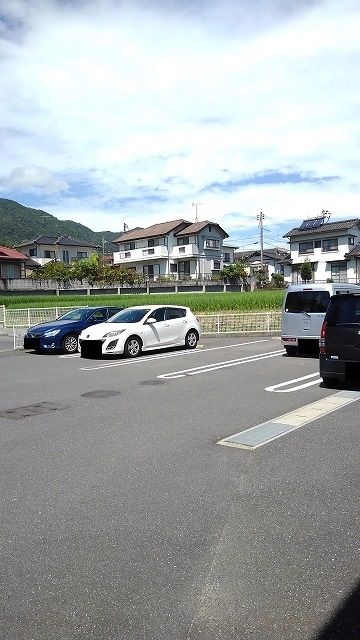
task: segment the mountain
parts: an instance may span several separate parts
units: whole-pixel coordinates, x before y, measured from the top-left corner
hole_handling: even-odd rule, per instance
[[[109,231],[99,232],[95,232],[83,225],[70,220],[59,220],[54,216],[44,211],[24,206],[12,200],[0,198],[0,245],[11,247],[21,242],[31,240],[41,235],[54,236],[70,236],[75,239],[93,244],[100,245],[105,241],[105,251],[110,252],[115,248],[111,245],[112,240],[120,236],[122,232],[113,232]]]

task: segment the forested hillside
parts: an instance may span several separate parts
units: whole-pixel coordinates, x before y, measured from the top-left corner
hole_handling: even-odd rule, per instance
[[[26,207],[12,200],[4,199],[0,198],[0,245],[7,246],[11,246],[24,241],[31,240],[40,235],[59,236],[59,235],[70,236],[78,240],[101,245],[103,240],[110,242],[115,238],[119,236],[121,232],[112,232],[108,231],[100,232],[95,232],[83,225],[69,220],[59,220],[54,216],[44,211]],[[112,249],[111,245],[107,245],[107,250]]]

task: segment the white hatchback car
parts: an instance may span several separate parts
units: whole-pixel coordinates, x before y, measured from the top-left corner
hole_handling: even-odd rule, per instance
[[[88,328],[81,332],[79,339],[81,357],[88,358],[114,354],[121,354],[133,358],[139,356],[143,351],[166,348],[183,345],[187,348],[194,349],[197,345],[201,332],[200,323],[188,307],[171,305],[145,305],[125,308],[105,322]]]

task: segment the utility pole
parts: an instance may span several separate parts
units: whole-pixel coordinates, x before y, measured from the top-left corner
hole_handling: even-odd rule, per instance
[[[193,201],[192,206],[195,206],[195,222],[198,222],[198,215],[197,210],[198,206],[202,204],[201,202],[197,203],[194,203]]]
[[[259,235],[260,249],[260,253],[261,269],[263,269],[263,221],[265,216],[261,211],[259,215],[257,215],[257,220],[259,220]]]

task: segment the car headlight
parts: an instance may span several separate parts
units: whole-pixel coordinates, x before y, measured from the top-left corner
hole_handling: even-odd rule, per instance
[[[118,335],[125,331],[125,329],[121,329],[117,330],[111,331],[105,334],[104,335],[103,337],[105,338],[117,336]]]
[[[53,330],[47,331],[43,334],[45,338],[46,337],[53,337],[57,335],[60,331],[60,329],[55,329]]]

